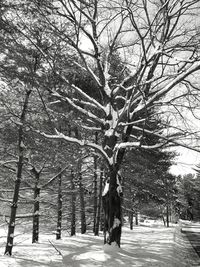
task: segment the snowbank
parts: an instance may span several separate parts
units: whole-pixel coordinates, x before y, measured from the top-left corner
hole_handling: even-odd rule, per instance
[[[191,245],[184,233],[182,233],[183,224],[186,225],[188,225],[192,223],[189,221],[181,221],[180,219],[180,221],[176,228],[175,227],[174,236],[174,247],[173,251],[175,262],[176,264],[176,262],[181,266],[183,267],[200,266],[200,259],[199,257]]]
[[[133,266],[140,267],[181,267],[200,266],[199,258],[191,248],[190,244],[180,230],[180,226],[167,228],[162,227],[154,225],[139,226],[134,228],[132,231],[123,226],[123,231],[121,245],[120,249],[114,246],[103,245],[103,236],[96,237],[91,233],[83,235],[79,234],[75,237],[69,237],[66,232],[62,240],[55,240],[55,235],[42,234],[38,244],[31,244],[31,238],[30,234],[23,233],[14,238],[16,245],[13,249],[13,257],[3,256],[5,246],[6,236],[6,229],[0,228],[0,267],[7,267],[11,266],[18,267],[96,267],[115,267],[122,266],[129,267]]]

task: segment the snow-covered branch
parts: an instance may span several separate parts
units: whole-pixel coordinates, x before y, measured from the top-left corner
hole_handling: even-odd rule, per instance
[[[103,121],[98,117],[89,111],[75,104],[74,101],[69,98],[70,97],[60,95],[58,92],[54,92],[53,94],[52,92],[52,96],[54,96],[65,101],[70,104],[72,108],[73,108],[82,114],[85,115],[95,122],[99,124],[103,124]]]
[[[64,134],[59,132],[56,129],[56,134],[48,134],[43,132],[37,131],[39,134],[45,137],[50,139],[61,140],[61,139],[70,143],[74,143],[82,147],[88,147],[93,149],[97,151],[107,160],[109,160],[108,156],[102,148],[102,146],[95,143],[93,143],[87,140],[80,140],[76,138],[65,135]]]
[[[118,150],[126,148],[138,148],[138,147],[149,150],[150,149],[157,149],[162,147],[164,145],[160,143],[153,145],[145,145],[141,144],[141,142],[139,141],[137,142],[126,142],[118,144],[115,146],[115,150]]]
[[[74,91],[76,91],[78,93],[89,102],[94,104],[94,106],[102,111],[104,111],[104,107],[96,100],[94,98],[90,96],[77,86],[76,86],[68,81],[63,75],[61,77],[66,84],[70,86],[70,88],[74,89]]]

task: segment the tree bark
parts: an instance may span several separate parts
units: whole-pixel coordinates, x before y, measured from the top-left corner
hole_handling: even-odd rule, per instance
[[[166,226],[166,223],[165,218],[163,213],[162,217],[164,226]]]
[[[38,242],[39,238],[39,208],[40,204],[39,200],[40,194],[40,189],[39,187],[35,187],[34,192],[34,207],[33,222],[33,226],[32,239],[32,243],[34,243]]]
[[[94,215],[93,220],[93,232],[95,233],[96,226],[97,220],[97,207],[98,203],[97,194],[97,156],[94,156],[94,199],[93,208],[94,210],[93,217]]]
[[[103,179],[103,170],[101,170],[100,176],[99,193],[98,204],[97,209],[97,213],[95,226],[95,230],[94,232],[95,236],[99,235],[99,229],[101,217],[102,199],[102,195]]]
[[[102,199],[105,217],[104,230],[104,242],[109,244],[116,243],[120,247],[121,234],[122,222],[122,218],[121,203],[122,195],[121,187],[118,175],[119,170],[125,154],[125,148],[119,150],[116,157],[114,154],[115,146],[117,142],[118,137],[114,134],[105,136],[103,143],[103,147],[109,159],[112,159],[113,162],[108,162],[109,170],[109,190],[104,194]],[[132,127],[130,124],[126,129],[122,136],[123,142],[128,142],[131,133]],[[107,124],[108,130],[112,122],[112,116],[110,113],[107,118]],[[111,128],[111,132],[113,132]]]
[[[79,193],[80,201],[80,205],[81,211],[80,209],[81,215],[81,234],[87,233],[86,232],[86,223],[85,208],[84,192],[84,190],[82,182],[82,175],[83,174],[79,173]]]
[[[59,174],[58,181],[58,192],[57,209],[57,223],[56,238],[57,240],[61,239],[61,234],[62,218],[62,176],[63,175]]]
[[[104,231],[105,217],[104,207],[103,204],[103,199],[102,202],[101,212],[100,219],[100,231]]]
[[[136,209],[135,218],[135,223],[138,227],[139,222],[138,224],[138,211]]]
[[[97,214],[98,197],[97,194],[97,159],[98,159],[97,155],[94,155],[94,179],[93,183],[94,187],[94,196],[93,211],[94,209],[93,218],[93,232],[95,233],[96,226]],[[98,134],[96,131],[95,136],[95,142],[97,145],[98,141]]]
[[[169,187],[168,180],[166,180],[166,226],[169,227],[169,201],[170,203],[169,196]]]
[[[104,243],[107,243],[111,245],[113,243],[117,244],[120,248],[121,232],[122,225],[121,218],[121,196],[122,196],[119,190],[119,187],[117,175],[117,171],[114,169],[110,168],[109,185],[109,190],[105,193],[104,194],[102,200],[103,200],[103,204],[105,216],[104,233]]]
[[[71,196],[71,236],[75,235],[76,233],[76,196],[74,190],[75,192],[74,178],[74,174],[72,169],[71,171],[71,177],[70,175],[71,179],[70,181],[71,183],[71,193],[72,191]]]
[[[133,211],[130,211],[129,214],[129,220],[130,226],[130,230],[133,230]]]
[[[166,211],[166,226],[169,227],[169,205],[167,202]]]
[[[38,187],[40,175],[40,171],[39,173],[34,167],[32,170],[32,171],[35,177],[34,197],[34,203],[33,220],[32,238],[32,243],[34,243],[38,242],[39,238],[39,212],[40,204],[39,200],[40,194],[40,188]]]
[[[6,242],[5,254],[8,255],[12,255],[13,242],[14,238],[15,224],[16,219],[17,207],[18,203],[20,186],[22,175],[24,156],[24,127],[26,116],[29,98],[30,94],[31,94],[31,90],[30,90],[26,92],[25,98],[21,115],[20,120],[20,124],[18,132],[18,154],[19,156],[17,166],[17,173],[15,183],[13,198],[11,208],[11,212],[10,219],[8,227],[7,244]]]

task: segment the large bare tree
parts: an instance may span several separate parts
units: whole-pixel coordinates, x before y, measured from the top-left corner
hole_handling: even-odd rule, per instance
[[[58,0],[56,1],[31,1],[31,9],[34,5],[34,19],[40,19],[40,25],[45,25],[46,36],[53,36],[52,43],[49,47],[39,44],[31,34],[33,30],[32,25],[18,15],[16,27],[20,24],[19,33],[38,50],[45,61],[43,72],[49,70],[61,82],[48,87],[53,99],[48,108],[60,103],[65,104],[74,113],[73,122],[77,127],[91,132],[91,136],[98,131],[104,140],[97,143],[86,135],[68,136],[55,128],[53,133],[41,133],[47,137],[66,140],[95,150],[105,159],[109,170],[109,179],[103,192],[106,216],[107,244],[115,243],[120,247],[121,229],[121,188],[118,174],[126,149],[133,148],[155,149],[170,142],[177,145],[188,146],[178,140],[179,136],[190,134],[177,125],[172,125],[165,115],[169,110],[177,111],[182,116],[180,107],[189,108],[192,114],[198,99],[197,73],[200,69],[199,38],[199,21],[198,17],[199,5],[198,0],[160,0],[156,1],[138,0],[105,0]],[[59,51],[64,55],[77,55],[77,61],[72,63],[76,70],[74,76],[90,77],[92,81],[88,87],[83,86],[84,77],[79,84],[76,79],[69,77],[69,71],[64,64],[65,56],[57,61],[54,56],[57,52],[55,44],[59,44]],[[149,130],[149,123],[156,119],[156,116],[166,118],[165,131]],[[158,143],[150,145],[145,142],[145,134],[153,134],[159,139]],[[120,58],[117,64],[116,57]]]

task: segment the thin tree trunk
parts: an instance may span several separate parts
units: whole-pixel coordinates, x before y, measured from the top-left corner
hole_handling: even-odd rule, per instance
[[[138,227],[139,222],[138,224],[138,211],[136,210],[135,219],[135,223]]]
[[[17,166],[17,173],[15,183],[13,198],[11,208],[11,212],[10,219],[8,227],[8,232],[6,245],[5,252],[6,255],[12,255],[13,242],[14,238],[15,223],[16,219],[17,207],[18,203],[20,186],[22,175],[24,156],[24,127],[26,116],[29,98],[30,94],[31,94],[31,90],[30,90],[26,92],[26,94],[20,119],[20,124],[18,132],[18,154],[19,156]]]
[[[94,215],[93,224],[93,232],[95,233],[96,226],[97,220],[97,209],[98,201],[97,197],[98,199],[97,194],[97,156],[94,156],[94,201],[93,205],[94,211],[93,217]]]
[[[166,211],[166,226],[169,227],[169,205],[167,202]]]
[[[78,161],[78,165],[77,166],[78,170],[78,174],[79,184],[78,183],[79,188],[79,192],[80,206],[81,223],[81,234],[84,234],[86,231],[86,224],[85,209],[84,192],[84,190],[82,182],[82,175],[81,171],[82,167],[82,158],[80,157]],[[77,139],[81,138],[81,135],[77,128],[75,128],[75,135]]]
[[[105,227],[104,229],[105,219],[105,214],[103,204],[103,199],[102,202],[101,212],[100,221],[100,231],[104,231]]]
[[[166,204],[166,226],[169,227],[169,186],[167,181],[166,186],[166,195],[167,199]]]
[[[162,217],[164,225],[165,227],[166,225],[166,223],[165,218],[163,213]]]
[[[82,175],[83,174],[79,173],[79,192],[80,200],[81,216],[81,234],[84,234],[86,231],[86,223],[85,208],[84,192],[83,184],[82,183]]]
[[[32,243],[34,243],[38,242],[39,238],[39,207],[40,203],[39,202],[40,192],[40,188],[35,188],[34,191],[34,207],[33,222],[33,226],[32,239]]]
[[[39,202],[40,192],[40,188],[35,188],[34,193],[34,207],[33,222],[33,226],[32,239],[32,243],[34,243],[38,242],[39,238]]]
[[[58,178],[59,179],[58,182],[58,192],[57,209],[57,223],[56,238],[57,240],[61,239],[61,234],[62,218],[62,175],[60,174]]]
[[[32,238],[32,243],[34,243],[38,242],[39,238],[39,212],[40,204],[39,200],[40,194],[40,188],[38,187],[40,175],[40,171],[39,173],[34,167],[32,170],[32,171],[35,177],[34,197],[34,203],[33,220]]]
[[[120,209],[121,207],[121,225],[123,228],[124,223],[123,214],[123,208],[122,210],[123,202],[123,198],[121,197],[120,196],[121,202],[120,206],[121,205]],[[118,173],[118,177],[121,188],[124,188],[124,180],[121,175],[119,171]],[[122,197],[122,193],[121,191],[121,195]]]
[[[71,183],[71,192],[72,190],[71,199],[71,236],[75,235],[76,233],[76,198],[75,191],[74,178],[74,174],[72,169],[71,171],[70,181]]]
[[[95,154],[94,156],[94,182],[93,180],[94,188],[94,200],[93,207],[94,211],[93,220],[93,232],[95,233],[96,224],[97,216],[97,207],[98,203],[97,188],[97,160],[98,158]],[[95,136],[95,142],[97,145],[98,141],[98,134],[96,131]]]
[[[101,216],[102,200],[102,195],[103,179],[103,170],[101,170],[100,177],[99,192],[99,196],[97,209],[97,213],[95,226],[95,230],[94,232],[95,236],[99,235],[99,229]]]
[[[133,230],[133,211],[130,211],[129,214],[129,220],[130,226],[130,230]]]

